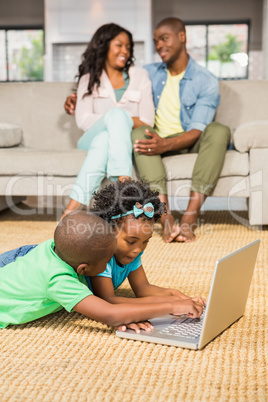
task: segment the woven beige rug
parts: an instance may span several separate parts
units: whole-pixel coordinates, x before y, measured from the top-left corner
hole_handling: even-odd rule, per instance
[[[240,224],[227,212],[209,212],[201,215],[201,224],[197,231],[197,241],[191,244],[164,244],[159,234],[155,233],[144,255],[143,263],[150,281],[158,285],[180,288],[184,292],[191,295],[208,295],[214,264],[216,260],[256,239],[261,238],[261,244],[248,301],[244,317],[200,351],[192,351],[184,349],[119,339],[111,328],[83,317],[76,313],[59,312],[25,325],[11,327],[0,331],[1,362],[0,383],[0,401],[152,401],[268,401],[268,380],[267,364],[268,360],[267,287],[268,280],[267,267],[267,230],[252,230]],[[56,223],[53,217],[19,217],[9,212],[0,212],[1,243],[0,252],[25,244],[40,242],[52,237]],[[125,283],[119,293],[131,296],[129,285]],[[240,213],[241,220],[247,215]]]

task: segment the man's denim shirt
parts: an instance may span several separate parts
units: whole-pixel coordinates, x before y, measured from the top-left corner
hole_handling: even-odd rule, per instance
[[[184,131],[188,131],[192,129],[196,129],[203,131],[208,124],[212,122],[218,105],[220,100],[218,79],[216,77],[203,67],[199,65],[190,57],[184,76],[180,82],[179,93],[181,105],[180,116],[181,123]],[[149,74],[152,84],[153,98],[156,111],[157,109],[161,94],[166,82],[167,76],[167,67],[165,63],[154,63],[143,66]]]

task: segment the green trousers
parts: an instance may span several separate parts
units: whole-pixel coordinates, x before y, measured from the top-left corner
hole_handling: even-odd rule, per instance
[[[231,136],[229,128],[221,123],[213,122],[207,126],[195,144],[191,148],[178,151],[174,151],[159,155],[154,155],[148,156],[134,152],[135,163],[141,179],[149,183],[151,188],[158,191],[161,194],[167,194],[166,173],[162,158],[163,156],[178,155],[188,153],[197,153],[198,155],[193,169],[191,190],[209,196],[212,192],[219,178],[223,165],[227,147],[230,141]],[[149,129],[149,131],[155,131],[147,126],[142,126],[132,130],[132,142],[138,139],[146,139],[151,138],[145,133],[145,129]],[[166,138],[177,137],[184,133],[177,133]]]

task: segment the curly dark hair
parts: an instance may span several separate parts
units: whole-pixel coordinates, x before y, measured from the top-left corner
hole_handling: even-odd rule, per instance
[[[134,57],[133,52],[134,44],[133,40],[132,35],[129,31],[122,27],[113,23],[102,25],[94,34],[85,51],[82,55],[82,62],[78,67],[79,72],[77,76],[78,78],[78,82],[83,75],[88,73],[90,74],[90,78],[88,86],[88,94],[92,94],[92,91],[95,84],[99,87],[100,85],[100,77],[104,68],[106,59],[109,49],[111,41],[118,35],[122,32],[124,32],[128,35],[130,43],[130,56],[126,63],[124,70],[128,74],[129,69],[134,63]]]
[[[140,218],[149,220],[154,219],[155,223],[160,218],[162,214],[166,213],[165,203],[161,202],[159,198],[159,192],[157,191],[151,190],[149,184],[141,181],[128,180],[123,182],[116,181],[103,187],[99,191],[94,193],[92,211],[99,216],[114,226],[119,224],[124,217],[122,217],[115,219],[110,219],[114,216],[124,214],[129,211],[133,210],[134,205],[138,202],[142,206],[149,202],[154,206],[154,217],[150,218],[143,214],[139,215],[138,219]]]

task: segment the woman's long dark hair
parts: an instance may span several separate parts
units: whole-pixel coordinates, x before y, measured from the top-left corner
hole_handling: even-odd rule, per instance
[[[106,59],[109,49],[111,41],[118,35],[122,32],[124,32],[128,35],[130,43],[130,56],[126,63],[124,70],[128,73],[129,67],[133,65],[134,63],[133,49],[134,45],[132,35],[129,31],[122,27],[113,23],[103,25],[96,31],[88,45],[86,51],[82,55],[82,62],[79,66],[78,83],[82,75],[89,73],[90,74],[90,78],[88,86],[88,94],[91,94],[95,83],[99,88],[100,84],[100,77],[104,68]]]

